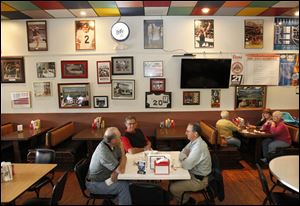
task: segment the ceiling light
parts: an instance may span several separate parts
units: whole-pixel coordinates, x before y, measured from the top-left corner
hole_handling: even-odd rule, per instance
[[[209,8],[202,8],[202,13],[206,14],[211,10]]]
[[[86,16],[87,15],[86,11],[80,11],[80,15],[82,16]]]
[[[296,16],[299,16],[299,11],[297,11],[293,14]]]

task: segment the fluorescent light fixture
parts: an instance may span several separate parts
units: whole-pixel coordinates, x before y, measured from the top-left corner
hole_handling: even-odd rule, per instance
[[[86,16],[87,15],[86,11],[80,11],[80,15],[82,16]]]
[[[201,12],[202,10],[202,13],[206,14],[211,10],[208,8],[202,8]]]

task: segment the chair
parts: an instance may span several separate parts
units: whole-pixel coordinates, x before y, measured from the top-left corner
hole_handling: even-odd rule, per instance
[[[35,163],[44,164],[54,163],[56,154],[54,150],[50,149],[36,149]],[[35,191],[38,199],[39,197],[39,192],[42,187],[47,184],[50,183],[52,186],[53,187],[54,185],[52,181],[52,180],[54,176],[54,169],[47,174],[51,174],[51,176],[45,176],[42,178],[28,189],[27,191]]]
[[[82,159],[76,164],[74,170],[78,181],[82,192],[84,196],[84,197],[88,198],[87,202],[86,204],[88,205],[90,200],[92,199],[94,205],[95,199],[103,199],[106,204],[113,204],[112,199],[116,198],[117,195],[107,194],[95,194],[88,192],[85,184],[86,177],[89,167],[89,163],[88,159]]]
[[[64,173],[59,179],[53,189],[51,198],[35,198],[27,200],[24,204],[25,205],[58,205],[58,203],[61,199],[63,195],[64,190],[68,172],[64,172]]]
[[[149,183],[142,183],[144,182],[136,183],[137,182],[129,184],[129,188],[133,205],[165,205],[169,204],[169,199],[167,191],[163,190],[160,185]]]
[[[217,197],[219,201],[223,201],[225,196],[224,191],[224,186],[222,173],[218,157],[217,157],[216,153],[212,153],[211,155],[212,161],[212,171],[210,175],[208,177],[208,186],[205,188],[201,190],[193,192],[194,191],[186,191],[182,194],[181,199],[181,205],[183,202],[183,198],[186,193],[190,193],[191,194],[196,193],[200,193],[204,196],[206,204],[212,204],[214,203],[214,199]]]
[[[271,192],[269,189],[267,181],[265,176],[259,164],[257,162],[256,164],[256,168],[257,166],[259,176],[263,191],[266,195],[266,197],[263,202],[263,205],[265,205],[268,200],[270,205],[280,205],[298,205],[299,203],[299,195],[289,194],[291,193],[275,192]]]

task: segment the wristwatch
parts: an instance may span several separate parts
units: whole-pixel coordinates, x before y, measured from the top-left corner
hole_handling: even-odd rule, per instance
[[[124,41],[129,37],[130,31],[128,25],[123,22],[118,22],[114,24],[111,29],[111,33],[113,38],[118,41]]]

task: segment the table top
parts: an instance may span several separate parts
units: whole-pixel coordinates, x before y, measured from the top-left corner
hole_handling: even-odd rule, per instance
[[[186,130],[186,126],[177,126],[174,128],[156,128],[156,139],[159,140],[177,139],[186,139],[186,135],[185,134]]]
[[[72,140],[102,140],[104,134],[106,130],[106,128],[92,129],[94,128],[87,128],[83,130],[76,134],[72,137]]]
[[[244,129],[240,131],[237,131],[243,136],[247,138],[268,138],[274,136],[271,133],[265,132],[259,130],[253,129]]]
[[[28,128],[23,128],[25,129],[21,132],[15,131],[11,133],[3,135],[1,135],[1,141],[15,141],[13,140],[21,141],[25,141],[30,140],[30,139],[43,133],[46,132],[52,128],[41,128],[37,130]]]
[[[15,199],[41,178],[44,176],[57,166],[57,164],[41,164],[19,163],[15,163],[13,164],[14,168],[14,173],[13,180],[8,182],[1,182],[1,203],[9,203]]]
[[[269,164],[269,168],[271,173],[282,183],[286,186],[297,192],[299,192],[299,155],[288,155],[286,156],[282,156],[272,159]]]
[[[170,174],[166,175],[156,175],[152,169],[151,171],[147,165],[146,168],[146,174],[139,174],[137,173],[138,169],[136,162],[139,160],[146,160],[146,156],[144,152],[139,153],[135,154],[131,154],[127,153],[126,155],[127,157],[127,161],[125,171],[125,173],[121,174],[118,175],[118,179],[121,180],[178,180],[191,179],[189,172],[181,167],[181,165],[179,161],[179,151],[173,151],[167,152],[163,151],[165,152],[159,152],[156,154],[169,154],[171,157],[171,165],[173,165],[170,169]]]

